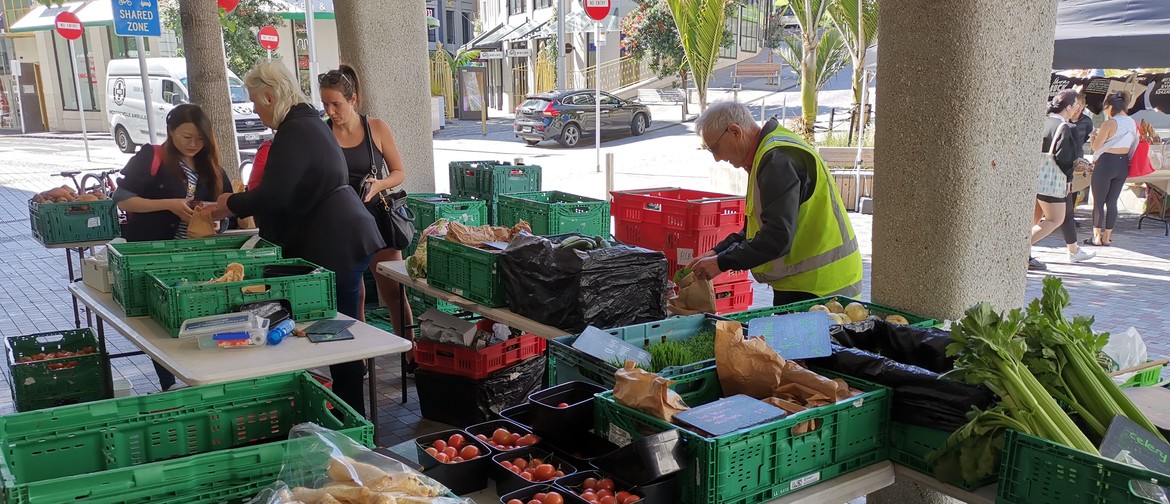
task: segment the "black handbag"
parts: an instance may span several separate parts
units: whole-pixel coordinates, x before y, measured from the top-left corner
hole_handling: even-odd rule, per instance
[[[412,210],[406,206],[407,194],[405,190],[394,191],[385,189],[365,204],[375,219],[377,227],[387,246],[399,250],[406,250],[412,242],[415,229],[413,224],[415,216]],[[381,164],[374,162],[374,140],[366,117],[362,115],[362,121],[368,143],[371,162],[369,177],[361,183],[361,196],[364,201],[372,186],[369,178],[380,180],[387,178],[389,174],[384,158]]]

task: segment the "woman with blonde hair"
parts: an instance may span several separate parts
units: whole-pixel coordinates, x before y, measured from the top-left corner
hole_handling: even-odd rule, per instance
[[[285,257],[300,258],[332,270],[335,274],[338,311],[356,319],[362,314],[359,298],[363,274],[376,252],[385,246],[375,227],[374,220],[348,182],[349,176],[341,150],[327,126],[321,121],[318,111],[307,102],[296,81],[281,62],[262,62],[247,74],[243,82],[262,122],[275,131],[260,184],[247,192],[220,197],[216,215],[257,216],[260,236],[281,246]],[[329,366],[337,395],[360,413],[365,414],[362,383],[366,370],[363,362],[357,361]]]

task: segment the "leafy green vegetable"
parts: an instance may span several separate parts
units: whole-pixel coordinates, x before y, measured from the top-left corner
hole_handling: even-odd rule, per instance
[[[673,280],[675,284],[680,284],[683,278],[684,278],[692,272],[692,270],[687,268],[683,268],[678,270],[674,276]]]

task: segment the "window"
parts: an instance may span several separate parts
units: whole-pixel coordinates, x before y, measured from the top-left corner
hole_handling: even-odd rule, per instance
[[[738,10],[733,10],[733,14],[726,19],[726,29],[731,32],[733,43],[726,47],[721,48],[719,56],[722,58],[736,58],[738,54],[738,44],[733,41],[739,40],[740,31],[739,30],[740,18]]]
[[[456,28],[454,18],[454,12],[448,9],[445,13],[445,25],[442,27],[445,34],[446,43],[449,45],[455,45],[455,40]]]
[[[740,6],[741,32],[739,42],[742,50],[749,52],[756,52],[758,48],[760,25],[761,18],[759,9],[754,6]]]
[[[465,12],[462,16],[462,42],[465,43],[469,42],[473,39],[472,30],[472,24],[470,18]]]
[[[163,80],[161,87],[161,95],[165,103],[178,104],[188,102],[187,96],[181,87],[171,80]],[[233,103],[235,97],[233,92]]]
[[[601,105],[613,105],[615,106],[620,104],[620,100],[613,96],[612,95],[602,94],[601,99]]]
[[[105,30],[109,36],[109,43],[112,59],[137,58],[137,45],[134,37],[120,37],[113,34],[113,30]],[[147,55],[149,58],[150,42],[149,38],[144,37],[144,47]]]
[[[53,37],[58,80],[62,99],[62,109],[68,111],[78,111],[78,104],[75,78],[81,76],[81,102],[86,111],[98,111],[94,89],[97,82],[96,72],[92,63],[94,59],[89,55],[88,36],[84,35],[74,43],[77,71],[76,76],[71,68],[69,45],[66,40],[58,36]]]
[[[552,7],[554,4],[554,0],[536,0],[536,5],[535,3],[536,8],[543,8]]]
[[[508,9],[509,14],[513,15],[523,13],[526,11],[527,3],[528,0],[507,0],[509,8]]]
[[[594,98],[592,94],[582,93],[570,97],[572,105],[581,106],[590,106],[594,104]]]

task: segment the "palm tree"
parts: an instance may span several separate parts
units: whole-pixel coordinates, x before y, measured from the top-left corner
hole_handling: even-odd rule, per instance
[[[858,126],[857,119],[865,112],[860,110],[860,106],[865,84],[865,63],[866,49],[876,43],[878,32],[878,7],[877,0],[836,0],[829,6],[829,13],[834,24],[841,33],[852,61],[853,69],[852,89],[853,93],[853,106],[859,109],[851,124],[851,131]]]
[[[691,75],[699,94],[700,110],[705,110],[707,103],[707,85],[713,73],[724,40],[727,0],[667,0],[679,34],[682,47],[684,51]]]
[[[789,0],[785,2],[790,6],[800,28],[800,36],[786,36],[777,52],[794,70],[799,75],[801,86],[801,98],[804,126],[804,135],[811,138],[817,111],[817,93],[826,80],[838,71],[844,62],[844,54],[841,50],[840,34],[829,35],[836,30],[825,30],[823,36],[819,27],[825,18],[830,5],[835,0]],[[837,45],[821,50],[818,46],[822,41],[835,38]],[[821,70],[831,70],[827,75]],[[839,58],[841,65],[836,64]]]

